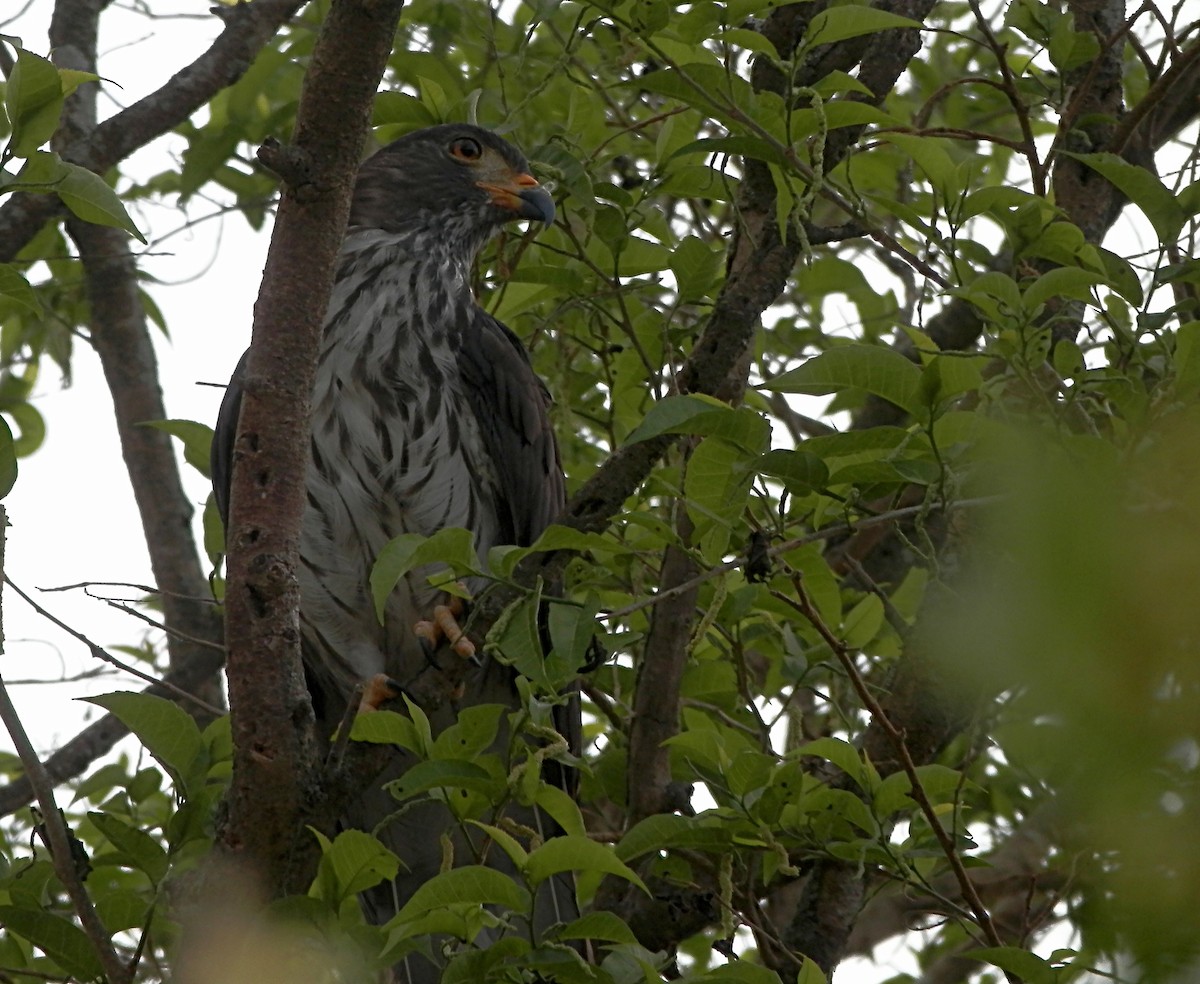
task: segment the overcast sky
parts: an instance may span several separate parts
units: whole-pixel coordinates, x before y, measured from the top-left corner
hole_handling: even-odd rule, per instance
[[[151,582],[145,544],[120,452],[108,393],[96,358],[87,343],[76,344],[72,383],[66,387],[56,367],[46,359],[33,399],[47,420],[47,439],[37,454],[21,461],[18,481],[5,502],[10,520],[5,568],[9,577],[53,613],[103,647],[138,643],[146,633],[144,624],[78,592],[40,594],[33,589],[91,581]],[[209,221],[156,245],[155,240],[182,226],[187,218],[179,211],[159,208],[135,213],[134,218],[151,244],[140,266],[163,284],[149,289],[164,313],[172,337],[155,337],[168,416],[213,423],[222,390],[199,384],[226,380],[249,336],[251,311],[266,250],[267,235],[253,233],[239,215]],[[208,46],[222,26],[209,12],[210,0],[177,0],[170,7],[193,16],[151,21],[112,5],[101,19],[100,74],[106,79],[98,103],[102,119],[149,93]],[[6,644],[2,675],[9,681],[70,677],[95,665],[85,647],[37,615],[15,593],[5,590],[2,609]],[[71,698],[142,685],[121,676],[54,686],[13,685],[12,696],[39,748],[51,747],[71,736],[95,709]],[[0,33],[17,36],[34,53],[47,56],[50,3],[40,0],[0,28]],[[149,175],[171,165],[174,142],[158,141],[130,161],[134,174]],[[207,492],[203,478],[184,464],[185,481],[199,512]],[[197,200],[190,206],[193,218],[216,210]],[[0,746],[12,748],[6,734]],[[35,268],[31,280],[45,276]]]

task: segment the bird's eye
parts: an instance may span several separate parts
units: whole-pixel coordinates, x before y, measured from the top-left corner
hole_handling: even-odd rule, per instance
[[[482,156],[482,148],[480,143],[472,138],[464,137],[455,140],[450,144],[449,151],[452,156],[463,161],[476,161]]]

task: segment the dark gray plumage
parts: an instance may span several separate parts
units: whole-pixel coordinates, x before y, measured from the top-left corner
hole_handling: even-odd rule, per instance
[[[326,730],[336,724],[354,685],[380,672],[402,681],[412,677],[425,658],[412,629],[442,598],[417,572],[396,587],[381,626],[375,616],[368,581],[371,567],[382,546],[399,534],[460,526],[473,530],[480,557],[499,544],[529,545],[560,511],[564,501],[563,473],[548,416],[549,397],[516,336],[476,304],[468,284],[478,250],[501,224],[519,218],[552,221],[553,200],[530,176],[525,158],[503,139],[476,126],[452,124],[412,133],[380,150],[361,166],[323,334],[313,394],[312,451],[307,480],[308,504],[301,535],[301,624],[305,665]],[[378,832],[412,871],[362,898],[369,919],[382,923],[441,863],[440,835],[451,825],[444,808],[431,804],[408,810]],[[225,520],[245,359],[243,355],[222,405],[213,440],[212,472],[218,506]],[[460,704],[513,703],[515,695],[507,670],[484,663]],[[561,879],[537,902],[536,921],[546,924],[574,917],[574,899]],[[346,822],[370,830],[395,810],[396,803],[377,789],[364,795]],[[434,966],[412,957],[400,972],[412,982],[437,979]],[[435,732],[451,724],[457,711],[449,706],[430,715]],[[563,727],[577,732],[579,711],[574,707]],[[541,819],[528,810],[519,822],[536,825]],[[393,776],[410,765],[400,754]]]

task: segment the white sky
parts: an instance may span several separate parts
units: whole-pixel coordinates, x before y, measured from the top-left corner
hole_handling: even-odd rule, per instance
[[[5,502],[10,520],[5,567],[7,575],[53,613],[103,647],[138,643],[144,635],[144,624],[78,592],[38,595],[33,589],[90,581],[151,582],[147,553],[117,439],[110,398],[97,359],[87,343],[76,342],[72,384],[65,388],[56,367],[46,360],[33,400],[46,418],[47,438],[38,453],[21,461],[18,481]],[[154,332],[168,416],[213,423],[222,391],[199,382],[224,382],[249,338],[251,312],[267,246],[267,234],[256,234],[235,214],[170,238],[141,262],[143,270],[169,285],[150,288],[172,333],[169,340]],[[150,92],[206,48],[222,27],[205,0],[189,0],[172,5],[189,18],[151,21],[114,5],[101,18],[100,73],[107,81],[98,101],[102,120]],[[1,664],[5,680],[50,679],[76,674],[95,665],[84,646],[42,619],[11,591],[5,591],[3,610],[6,651]],[[74,734],[95,709],[72,698],[142,685],[122,675],[52,686],[13,685],[11,693],[37,746],[48,749]],[[28,49],[45,57],[51,3],[39,0],[0,32],[20,37]],[[156,209],[133,216],[150,242],[184,224],[184,215],[174,210]],[[169,166],[167,141],[158,141],[132,159],[133,174],[148,175]],[[181,466],[198,515],[208,491],[204,479],[189,466]],[[192,206],[193,216],[205,215],[211,208],[197,199]],[[12,747],[5,734],[0,747]]]

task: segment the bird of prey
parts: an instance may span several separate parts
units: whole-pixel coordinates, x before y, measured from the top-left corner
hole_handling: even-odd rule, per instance
[[[387,541],[404,533],[432,534],[449,526],[471,530],[481,559],[496,544],[530,545],[564,507],[564,477],[548,415],[549,397],[516,336],[477,304],[470,287],[472,266],[481,246],[505,223],[523,218],[551,224],[555,205],[518,150],[493,133],[472,125],[449,124],[416,131],[384,147],[361,164],[324,326],[312,400],[312,433],[300,551],[302,651],[318,717],[327,733],[336,725],[355,685],[379,673],[400,681],[412,678],[428,657],[415,628],[445,598],[417,572],[401,582],[388,600],[382,625],[374,611],[368,575]],[[362,902],[369,920],[382,924],[442,863],[441,835],[453,825],[444,806],[432,802],[408,809],[376,831],[408,868],[395,882],[364,894]],[[213,440],[212,472],[218,508],[226,521],[245,355],[223,400]],[[457,706],[517,701],[510,670],[483,660]],[[370,831],[398,809],[388,793],[373,789],[353,804],[346,823]],[[534,921],[546,925],[575,917],[573,894],[561,879],[535,900]],[[437,967],[416,957],[397,970],[412,983],[438,979]],[[456,708],[448,706],[430,713],[435,733],[455,721]],[[412,763],[399,751],[393,779]],[[569,711],[568,729],[577,730],[578,705]],[[530,825],[539,820],[529,811],[517,821]]]

